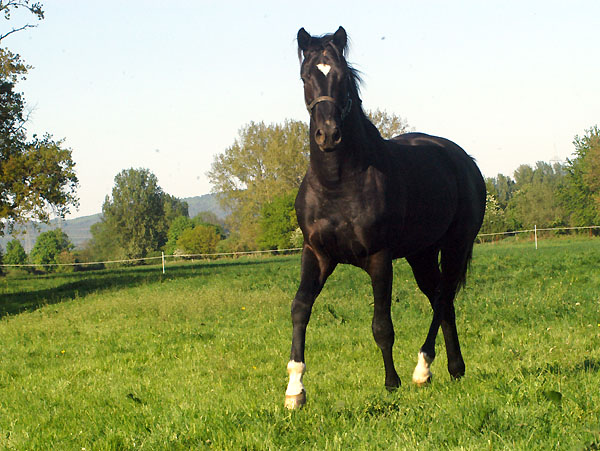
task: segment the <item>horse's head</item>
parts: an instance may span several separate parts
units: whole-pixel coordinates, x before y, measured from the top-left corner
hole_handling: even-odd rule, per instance
[[[311,132],[316,143],[322,151],[333,151],[342,141],[342,123],[351,110],[352,104],[350,93],[351,82],[349,68],[344,57],[344,52],[347,45],[347,35],[344,28],[340,27],[335,33],[319,37],[313,37],[302,28],[298,32],[298,45],[303,57],[301,68],[301,77],[304,83],[304,93],[306,105],[312,121]]]

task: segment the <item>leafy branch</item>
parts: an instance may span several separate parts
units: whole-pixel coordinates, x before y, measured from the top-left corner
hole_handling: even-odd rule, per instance
[[[40,20],[44,19],[43,5],[38,2],[30,3],[30,0],[0,0],[0,14],[4,14],[5,20],[10,20],[12,11],[22,8],[27,10]],[[14,33],[30,28],[36,27],[38,25],[26,24],[20,27],[16,27],[9,31],[0,35],[0,41]]]

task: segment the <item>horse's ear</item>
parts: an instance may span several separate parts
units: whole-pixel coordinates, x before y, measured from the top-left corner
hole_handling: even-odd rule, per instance
[[[297,38],[299,48],[303,51],[307,50],[310,44],[311,38],[310,34],[303,28],[302,28],[298,31]]]
[[[346,48],[347,44],[347,34],[345,30],[342,26],[340,26],[333,36],[333,42],[336,47],[343,53]]]

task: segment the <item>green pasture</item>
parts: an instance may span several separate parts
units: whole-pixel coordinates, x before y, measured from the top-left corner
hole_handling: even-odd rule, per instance
[[[299,255],[196,262],[168,263],[165,275],[158,266],[40,275],[12,273],[0,278],[0,449],[82,450],[135,449],[472,449],[600,449],[600,238],[541,240],[537,252],[531,242],[477,245],[466,288],[457,299],[457,319],[467,371],[462,381],[452,381],[447,373],[443,338],[438,339],[433,383],[421,389],[412,385],[410,377],[432,316],[427,299],[419,292],[406,261],[400,260],[394,264],[393,315],[396,333],[395,360],[403,386],[393,394],[385,391],[381,355],[371,335],[372,296],[368,276],[354,267],[338,266],[315,305],[307,336],[306,408],[289,413],[283,407],[291,329],[289,306],[299,282]]]

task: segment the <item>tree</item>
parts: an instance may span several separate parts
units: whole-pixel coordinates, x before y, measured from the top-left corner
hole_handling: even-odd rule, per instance
[[[513,174],[515,182],[515,190],[521,189],[523,187],[533,182],[533,174],[534,170],[530,165],[526,164],[521,164],[514,172]]]
[[[166,235],[173,220],[180,216],[189,217],[189,208],[187,202],[183,201],[176,197],[166,193],[163,193],[163,211],[164,209],[163,233]]]
[[[177,241],[177,248],[188,254],[207,254],[214,253],[217,245],[221,238],[214,227],[207,225],[198,225],[192,228],[184,230]]]
[[[70,211],[70,207],[79,205],[75,193],[78,183],[70,149],[64,147],[64,140],[55,141],[49,133],[40,138],[34,135],[32,140],[27,140],[25,127],[28,117],[25,113],[25,103],[22,94],[16,91],[16,84],[24,79],[30,67],[24,64],[18,55],[5,48],[0,48],[0,219],[11,227],[16,223],[22,223],[31,219],[47,222],[50,218],[50,211],[63,218]],[[43,19],[43,11],[40,3],[31,3],[27,0],[0,1],[0,13],[4,14],[5,19],[10,19],[12,10],[22,8],[27,9],[39,19]],[[13,33],[33,26],[26,24],[0,35],[0,41]],[[0,228],[0,236],[4,229]]]
[[[409,132],[411,128],[406,120],[392,113],[388,113],[386,110],[375,109],[377,110],[367,112],[367,115],[373,124],[376,126],[383,138],[390,139],[401,134]]]
[[[488,192],[486,199],[486,206],[484,218],[480,231],[483,234],[505,232],[507,228],[504,211],[500,206],[499,203],[494,195]]]
[[[596,225],[600,223],[600,130],[597,125],[587,130],[583,136],[576,136],[573,143],[575,147],[574,158],[567,160],[565,181],[560,188],[559,195],[569,215],[571,225],[578,226]]]
[[[223,231],[225,231],[225,222],[217,216],[214,212],[210,211],[199,211],[193,219],[195,221],[200,221],[201,223],[217,225],[220,226]]]
[[[504,210],[517,189],[515,181],[508,176],[499,173],[496,177],[486,178],[486,184],[487,192],[493,194],[500,208]]]
[[[260,233],[259,218],[262,205],[276,197],[298,188],[307,169],[309,150],[308,126],[304,122],[287,120],[282,124],[267,124],[251,122],[239,131],[239,136],[225,152],[216,156],[211,168],[207,174],[215,192],[219,194],[220,201],[230,212],[229,225],[234,234],[238,235],[242,245],[247,248],[255,248],[257,238]]]
[[[282,196],[277,197],[271,201],[264,204],[261,210],[261,216],[260,220],[261,234],[258,240],[258,244],[263,248],[268,249],[286,249],[292,246],[291,238],[293,233],[298,227],[297,219],[294,206],[297,190],[294,190]]]
[[[103,219],[91,227],[92,238],[86,245],[86,256],[96,261],[119,259],[142,258],[163,248],[168,240],[170,227],[177,218],[182,217],[188,220],[188,204],[179,199],[162,191],[155,175],[146,169],[126,169],[117,174],[111,197],[107,195],[103,207]]]
[[[170,255],[174,254],[177,250],[177,243],[180,237],[185,230],[193,228],[194,224],[191,219],[185,216],[179,216],[173,220],[168,231],[167,235],[168,239],[165,248],[165,253]]]
[[[38,2],[31,2],[28,0],[0,0],[0,14],[4,14],[5,19],[8,20],[11,18],[11,12],[20,9],[25,9],[35,16],[38,20],[42,20],[44,17],[44,13],[42,4]],[[13,28],[4,34],[0,34],[0,41],[12,34],[16,32],[37,26],[30,24],[26,24]]]
[[[4,263],[12,265],[21,265],[26,263],[27,259],[27,255],[20,241],[15,238],[7,243],[6,248],[6,254],[4,258]]]
[[[92,237],[85,245],[85,253],[88,261],[94,261],[99,262],[111,260],[124,257],[124,251],[120,248],[119,244],[115,238],[114,233],[105,221],[101,221],[94,224],[90,227],[90,230]]]
[[[33,248],[30,254],[31,262],[40,266],[59,263],[58,258],[63,251],[71,251],[74,247],[67,236],[61,229],[55,229],[43,233],[39,235]]]
[[[536,163],[535,168],[523,164],[514,172],[517,189],[509,202],[506,210],[508,218],[513,221],[510,227],[532,227],[536,225],[540,227],[557,227],[565,224],[565,212],[558,196],[558,190],[565,176],[564,166],[559,163],[552,165],[541,161]]]
[[[131,169],[120,171],[115,177],[115,185],[112,190],[112,197],[106,196],[103,206],[103,221],[122,251],[124,258],[144,258],[151,252],[159,250],[166,243],[166,231],[164,225],[164,214],[163,192],[158,183],[156,176],[146,169]]]

